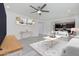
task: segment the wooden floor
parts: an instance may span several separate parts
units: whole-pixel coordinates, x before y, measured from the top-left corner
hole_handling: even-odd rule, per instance
[[[0,55],[5,55],[9,53],[14,52],[18,50],[22,49],[22,47],[21,43],[17,40],[15,36],[11,35],[7,35],[9,36],[6,36],[3,42],[1,48],[4,50],[0,50]]]

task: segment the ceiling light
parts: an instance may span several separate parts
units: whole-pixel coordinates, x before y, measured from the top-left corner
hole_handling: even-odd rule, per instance
[[[42,12],[40,10],[36,13],[40,14]]]

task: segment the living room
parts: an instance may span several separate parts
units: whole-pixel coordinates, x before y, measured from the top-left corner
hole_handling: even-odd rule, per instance
[[[78,43],[79,35],[78,37],[79,33],[79,3],[4,3],[5,10],[6,14],[6,35],[11,35],[15,36],[17,41],[20,41],[21,46],[22,44],[22,48],[19,53],[19,54],[17,52],[17,51],[10,53],[4,55],[6,55],[11,56],[9,55],[16,56],[18,55],[22,56],[60,56],[65,55],[70,56],[71,54],[71,56],[75,55],[75,56],[79,55],[78,53],[76,53],[79,50],[75,48],[75,47],[79,48],[79,47],[75,45],[78,45],[74,43]],[[70,49],[68,50],[66,54],[66,49]],[[57,39],[59,40],[54,40],[53,42],[53,39]],[[78,40],[74,42],[74,38],[76,40]],[[69,45],[68,46],[68,47],[65,46]],[[72,51],[75,51],[75,54],[74,52]],[[74,46],[73,48],[71,47]],[[57,46],[54,46],[55,45]],[[70,51],[72,52],[69,52]]]

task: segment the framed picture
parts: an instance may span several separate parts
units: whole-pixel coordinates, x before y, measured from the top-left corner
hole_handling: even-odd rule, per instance
[[[24,22],[22,18],[18,16],[16,18],[16,23],[19,24],[24,24]]]
[[[27,19],[19,16],[17,16],[16,19],[16,23],[19,24],[26,25],[30,25],[35,24],[35,23],[34,19],[28,18]]]

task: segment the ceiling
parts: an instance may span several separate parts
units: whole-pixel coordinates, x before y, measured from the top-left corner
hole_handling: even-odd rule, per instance
[[[43,9],[51,11],[48,13],[41,13],[43,14],[39,17],[42,19],[54,19],[66,17],[77,15],[79,15],[79,3],[47,3],[47,6]],[[33,9],[28,6],[32,5],[36,7],[41,6],[44,4],[42,3],[5,3],[5,6],[6,10],[14,12],[20,14],[31,17],[36,17],[37,19],[39,15],[37,13],[31,14],[32,10],[33,11],[35,10]],[[9,6],[9,8],[6,7]]]

